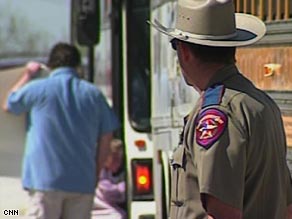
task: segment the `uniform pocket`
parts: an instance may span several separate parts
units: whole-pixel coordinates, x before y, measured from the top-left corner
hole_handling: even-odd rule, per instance
[[[171,190],[171,204],[174,205],[178,206],[178,207],[183,205],[185,200],[185,176],[186,178],[185,168],[186,164],[185,163],[185,151],[184,146],[180,145],[175,151],[173,154],[173,159],[171,160],[172,172],[172,176],[171,183],[172,181]]]

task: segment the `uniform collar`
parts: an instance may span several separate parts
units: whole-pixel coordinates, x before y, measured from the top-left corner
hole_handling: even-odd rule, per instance
[[[234,75],[238,74],[238,70],[236,66],[233,64],[229,64],[231,65],[227,65],[217,71],[211,79],[208,84],[208,85],[206,89],[213,86],[217,84],[221,84],[225,81],[231,77],[236,76]]]
[[[78,75],[75,69],[70,67],[60,67],[55,69],[51,72],[50,76],[53,77],[61,75],[71,75],[77,77],[78,77]]]

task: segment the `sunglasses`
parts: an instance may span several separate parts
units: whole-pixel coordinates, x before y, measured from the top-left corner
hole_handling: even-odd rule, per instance
[[[178,40],[174,38],[174,40],[173,38],[170,42],[172,47],[172,49],[176,51],[177,49],[177,44]]]

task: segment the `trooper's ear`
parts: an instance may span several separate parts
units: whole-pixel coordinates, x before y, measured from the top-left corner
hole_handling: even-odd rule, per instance
[[[181,58],[186,62],[190,61],[192,54],[190,49],[187,44],[181,41],[177,42],[177,50]]]

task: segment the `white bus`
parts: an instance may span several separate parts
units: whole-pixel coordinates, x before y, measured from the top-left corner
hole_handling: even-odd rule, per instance
[[[173,24],[175,19],[174,9],[175,1],[127,0],[129,1],[114,0],[110,1],[100,1],[101,25],[99,44],[95,48],[94,58],[95,71],[93,82],[100,87],[110,100],[122,123],[122,128],[117,135],[124,141],[127,178],[127,209],[129,219],[158,219],[167,218],[169,202],[169,168],[168,161],[173,149],[177,144],[182,125],[183,118],[191,108],[198,96],[192,89],[186,86],[179,72],[176,55],[169,45],[168,38],[154,31],[147,22],[154,17],[166,24]],[[78,42],[73,26],[73,42]],[[72,14],[76,13],[75,9],[79,5],[74,5]],[[76,21],[73,16],[73,23],[76,29]]]

